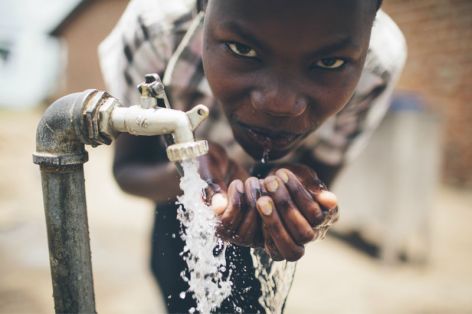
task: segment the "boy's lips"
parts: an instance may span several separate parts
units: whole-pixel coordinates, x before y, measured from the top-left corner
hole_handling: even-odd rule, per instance
[[[293,144],[298,139],[303,136],[302,134],[280,131],[273,131],[268,129],[247,125],[242,123],[238,123],[246,132],[251,139],[255,142],[259,144],[263,147],[268,149],[272,149],[276,150],[287,147]]]

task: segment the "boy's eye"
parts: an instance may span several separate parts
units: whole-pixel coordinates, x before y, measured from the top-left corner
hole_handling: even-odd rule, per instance
[[[345,64],[345,60],[338,58],[324,58],[322,59],[321,59],[316,62],[316,66],[321,68],[328,69],[337,69],[341,67]]]
[[[227,47],[234,53],[239,56],[250,58],[254,58],[258,56],[255,50],[246,45],[238,43],[226,43]]]

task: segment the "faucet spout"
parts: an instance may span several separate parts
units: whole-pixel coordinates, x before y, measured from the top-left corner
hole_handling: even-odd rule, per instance
[[[180,161],[191,158],[194,158],[207,153],[208,146],[206,141],[195,141],[193,133],[195,129],[208,115],[208,108],[203,105],[198,105],[188,112],[165,108],[143,108],[140,106],[137,105],[129,107],[117,107],[112,110],[110,119],[101,119],[108,122],[111,126],[103,126],[104,129],[112,130],[120,133],[124,132],[135,135],[157,135],[172,134],[175,144],[168,146],[167,151],[168,158],[172,161]]]
[[[199,105],[190,111],[186,112],[172,109],[162,108],[143,108],[137,105],[129,107],[115,107],[111,114],[111,120],[108,121],[116,132],[123,132],[135,135],[154,135],[173,134],[175,143],[182,143],[194,141],[193,131],[208,115],[208,109],[203,105]]]

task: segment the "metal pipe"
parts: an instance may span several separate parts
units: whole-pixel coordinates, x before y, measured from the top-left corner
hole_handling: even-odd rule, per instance
[[[148,108],[136,106],[125,108],[114,98],[105,92],[94,90],[89,90],[60,98],[47,109],[38,125],[36,137],[36,151],[33,155],[33,162],[40,165],[44,205],[47,227],[50,262],[55,308],[56,313],[96,313],[86,204],[83,164],[89,159],[84,144],[95,146],[102,144],[108,144],[123,131],[137,135],[150,135],[173,134],[174,144],[167,148],[169,159],[176,162],[204,154],[209,150],[206,141],[194,141],[193,131],[208,115],[208,108],[200,105],[185,113],[177,110],[152,108],[153,101],[144,93],[151,89],[145,84],[139,86]]]
[[[33,157],[35,163],[40,165],[45,213],[47,226],[50,264],[56,313],[96,313],[94,295],[85,194],[83,163],[89,159],[83,143],[83,123],[81,117],[82,104],[92,95],[94,91],[87,91],[82,93],[71,94],[56,101],[46,110],[38,126],[36,141],[37,145],[36,152]]]
[[[64,167],[53,167],[41,166],[41,173],[48,238],[51,274],[56,313],[96,313],[89,236],[84,179],[83,164]]]

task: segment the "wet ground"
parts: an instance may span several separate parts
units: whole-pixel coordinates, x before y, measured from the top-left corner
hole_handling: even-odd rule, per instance
[[[310,244],[298,265],[297,274],[285,313],[472,313],[472,220],[472,192],[441,186],[436,195],[431,216],[431,248],[427,264],[402,263],[395,265],[386,265],[337,239],[329,237],[322,242]],[[0,112],[0,313],[53,313],[52,289],[50,281],[46,231],[43,212],[39,168],[32,163],[31,154],[34,150],[35,126],[41,114],[33,112]],[[85,166],[93,265],[97,307],[98,313],[163,313],[159,293],[148,272],[148,239],[152,218],[152,206],[149,202],[122,194],[113,181],[110,174],[111,147],[89,148],[90,160]]]

